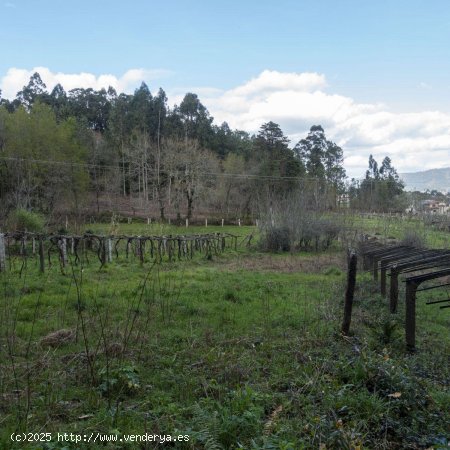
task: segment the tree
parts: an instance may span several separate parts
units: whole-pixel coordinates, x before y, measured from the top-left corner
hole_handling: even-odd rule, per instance
[[[164,148],[163,152],[164,156],[164,171],[170,179],[169,185],[170,195],[174,197],[174,204],[177,215],[177,219],[181,219],[180,204],[183,196],[186,201],[187,212],[186,218],[191,219],[197,199],[204,197],[208,192],[208,197],[214,184],[219,168],[217,157],[211,152],[202,148],[197,140],[181,140],[165,140],[163,143]]]
[[[34,209],[48,213],[52,212],[57,204],[72,203],[75,211],[79,211],[82,195],[87,187],[87,168],[81,164],[86,161],[86,149],[80,140],[80,131],[76,121],[72,119],[59,123],[50,107],[37,101],[29,113],[22,106],[12,113],[2,110],[0,116],[0,123],[3,123],[3,146],[2,153],[7,159],[3,160],[0,171],[0,188],[1,202],[6,209],[19,207],[29,210]]]
[[[35,72],[30,78],[29,82],[22,90],[17,93],[16,100],[25,107],[26,110],[30,110],[37,99],[42,97],[47,94],[46,85],[42,80],[39,73]]]
[[[256,157],[261,160],[260,174],[263,175],[277,177],[295,177],[303,174],[304,169],[300,161],[294,157],[294,153],[289,148],[289,139],[283,133],[279,125],[270,121],[261,126],[258,134],[254,142],[254,152]]]
[[[366,172],[365,179],[360,183],[353,179],[349,193],[350,193],[351,203],[354,208],[380,212],[399,211],[404,209],[405,196],[404,195],[404,185],[392,163],[390,158],[386,156],[383,160],[380,167],[371,154],[369,160],[369,168]]]
[[[304,164],[309,177],[320,179],[324,179],[333,185],[337,190],[342,191],[344,187],[344,181],[346,177],[345,169],[343,167],[343,152],[341,148],[331,141],[327,140],[325,134],[324,129],[319,125],[313,125],[306,138],[298,142],[294,149],[296,155]]]
[[[196,139],[202,147],[209,147],[212,142],[213,134],[212,124],[213,120],[205,106],[200,101],[197,95],[193,93],[187,93],[183,99],[179,107],[174,111],[179,114],[184,128],[185,139]]]
[[[226,158],[222,161],[223,174],[219,179],[217,187],[217,204],[216,208],[222,213],[222,217],[243,217],[244,214],[249,213],[250,204],[253,194],[253,182],[244,175],[251,172],[251,168],[242,155],[234,153],[229,153]]]
[[[310,192],[314,208],[325,207],[335,207],[338,195],[343,193],[345,189],[345,183],[346,174],[343,165],[343,152],[341,148],[333,142],[326,139],[324,129],[319,125],[313,125],[310,130],[307,137],[298,142],[294,148],[295,155],[304,164],[309,179],[304,188]]]

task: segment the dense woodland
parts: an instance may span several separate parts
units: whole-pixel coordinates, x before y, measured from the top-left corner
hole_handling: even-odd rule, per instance
[[[20,208],[42,212],[50,217],[62,212],[82,218],[84,214],[100,213],[105,207],[105,199],[110,199],[107,208],[120,213],[122,204],[133,204],[133,211],[164,220],[170,217],[178,219],[198,217],[201,213],[228,218],[256,218],[262,208],[267,209],[293,192],[302,192],[304,207],[324,210],[337,207],[343,194],[348,193],[355,208],[376,210],[396,210],[403,187],[388,157],[379,168],[371,156],[365,181],[348,183],[343,165],[343,149],[327,139],[323,127],[314,124],[306,137],[292,146],[278,124],[271,121],[262,124],[257,135],[231,129],[226,122],[218,126],[195,93],[187,93],[180,104],[170,108],[166,94],[161,88],[153,95],[144,82],[132,95],[117,92],[112,88],[98,90],[77,88],[66,92],[59,84],[49,93],[39,74],[35,73],[12,101],[0,98],[0,180],[1,216],[5,218],[12,209]]]

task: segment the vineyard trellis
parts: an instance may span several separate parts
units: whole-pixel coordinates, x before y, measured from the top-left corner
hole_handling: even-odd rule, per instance
[[[374,281],[380,283],[380,292],[383,297],[387,297],[387,280],[388,270],[390,281],[389,297],[390,313],[396,313],[399,293],[398,279],[400,274],[404,274],[405,292],[405,338],[407,347],[412,350],[416,347],[416,292],[424,290],[438,289],[448,286],[450,283],[444,282],[419,289],[420,284],[426,281],[445,279],[450,275],[450,250],[440,249],[420,249],[403,245],[384,245],[378,242],[366,242],[361,242],[360,251],[363,257],[363,269],[372,272]],[[444,303],[441,309],[450,307],[450,298],[427,302],[428,305],[440,304]]]
[[[159,262],[192,259],[195,254],[200,253],[208,257],[221,254],[228,248],[238,249],[238,237],[229,233],[213,233],[205,234],[156,236],[102,235],[87,233],[82,235],[48,234],[25,232],[7,232],[0,234],[0,271],[7,271],[7,259],[11,262],[13,258],[20,257],[24,266],[29,257],[39,257],[40,272],[45,271],[47,261],[48,266],[52,266],[52,256],[56,253],[62,269],[66,267],[70,258],[76,264],[84,261],[89,263],[89,256],[93,254],[97,256],[101,267],[119,257],[120,250],[124,252],[127,259],[132,255],[138,258],[141,264],[148,260]]]

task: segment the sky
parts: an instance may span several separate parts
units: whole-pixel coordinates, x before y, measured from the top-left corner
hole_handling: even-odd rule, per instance
[[[450,0],[342,0],[338,1],[244,0],[168,0],[164,2],[149,0],[108,1],[0,0],[0,87],[3,97],[12,98],[27,82],[33,72],[38,71],[50,90],[58,81],[68,90],[77,87],[114,87],[119,91],[132,93],[144,80],[155,93],[161,86],[166,92],[171,104],[179,103],[186,92],[196,92],[218,124],[227,121],[231,127],[256,133],[263,122],[274,120],[289,137],[292,145],[305,136],[312,125],[322,124],[328,137],[343,147],[347,173],[353,177],[363,177],[370,153],[379,161],[389,155],[399,172],[410,172],[450,166]]]

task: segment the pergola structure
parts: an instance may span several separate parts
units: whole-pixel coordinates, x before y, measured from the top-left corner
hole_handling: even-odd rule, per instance
[[[387,285],[388,273],[390,278],[389,297],[390,312],[396,314],[399,294],[399,277],[402,273],[406,284],[405,301],[405,334],[407,347],[411,350],[415,349],[416,313],[416,295],[417,291],[441,288],[450,284],[445,282],[418,289],[423,282],[434,280],[441,280],[450,275],[450,250],[438,249],[423,249],[402,245],[384,245],[378,242],[362,242],[360,248],[363,258],[363,269],[372,272],[374,280],[380,283],[380,292],[382,296],[387,296]],[[426,304],[444,303],[441,309],[450,307],[450,298],[431,302]]]

